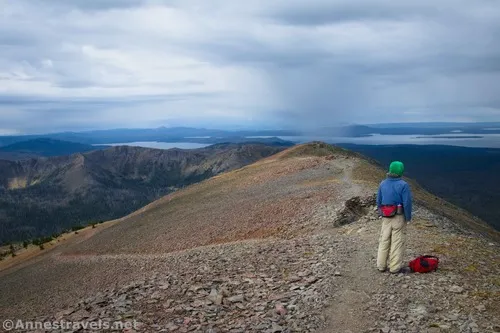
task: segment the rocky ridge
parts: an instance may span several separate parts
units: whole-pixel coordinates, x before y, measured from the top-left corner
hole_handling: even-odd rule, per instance
[[[82,301],[53,315],[36,318],[42,320],[92,321],[97,320],[136,320],[140,323],[136,330],[142,332],[314,332],[323,330],[329,332],[500,332],[500,320],[495,314],[499,309],[500,285],[496,279],[500,273],[500,265],[488,265],[499,261],[498,245],[456,228],[452,222],[438,216],[423,208],[418,208],[415,226],[409,227],[408,258],[420,254],[423,248],[441,257],[441,267],[437,272],[429,274],[380,274],[375,269],[376,240],[373,236],[378,230],[379,222],[371,204],[373,197],[354,197],[341,209],[335,212],[336,219],[320,226],[326,230],[334,225],[344,225],[333,231],[291,239],[274,239],[204,247],[173,254],[163,259],[168,271],[158,272],[119,288],[110,289]],[[426,247],[433,242],[420,243],[425,238],[442,241],[433,244],[452,248],[453,240],[469,244],[471,252],[454,253],[441,249]],[[367,211],[350,224],[332,223],[350,219],[358,210]],[[418,241],[411,240],[419,233]],[[471,261],[457,262],[458,258]],[[482,261],[475,260],[480,253]],[[148,267],[136,267],[146,271]],[[356,314],[345,314],[351,310]]]
[[[358,156],[321,144],[312,144],[286,151],[250,166],[206,181],[161,199],[86,240],[49,253],[30,265],[3,273],[0,282],[0,319],[22,316],[40,321],[51,320],[89,321],[98,320],[127,320],[139,323],[135,330],[141,332],[413,332],[500,332],[500,251],[499,242],[481,232],[484,228],[479,223],[473,231],[466,226],[479,222],[414,186],[416,206],[414,220],[408,229],[406,261],[423,254],[436,254],[441,260],[439,271],[428,274],[399,274],[379,273],[375,267],[380,222],[374,208],[374,192],[384,172]]]

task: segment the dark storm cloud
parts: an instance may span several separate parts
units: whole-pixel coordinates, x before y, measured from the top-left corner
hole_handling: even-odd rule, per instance
[[[278,21],[291,25],[321,25],[352,21],[373,20],[402,20],[417,17],[424,15],[436,15],[439,9],[425,6],[419,7],[418,4],[405,4],[401,2],[380,2],[376,5],[366,1],[333,1],[329,2],[321,1],[319,7],[305,2],[272,10],[269,17]]]
[[[99,10],[120,9],[137,7],[145,4],[148,1],[140,0],[73,0],[69,1],[65,0],[50,0],[50,2],[43,0],[35,0],[34,2],[42,6],[46,6],[68,8],[75,9],[96,11]]]

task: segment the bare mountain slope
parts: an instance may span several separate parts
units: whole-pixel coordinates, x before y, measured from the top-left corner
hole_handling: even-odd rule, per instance
[[[53,234],[80,224],[86,224],[121,217],[176,189],[199,181],[229,170],[236,169],[278,152],[284,148],[255,144],[222,144],[196,150],[183,150],[179,149],[163,150],[123,146],[68,156],[41,158],[15,162],[0,160],[0,242],[16,241]]]
[[[48,320],[138,320],[137,331],[212,332],[441,332],[495,332],[499,329],[500,262],[498,234],[476,219],[414,186],[418,202],[414,222],[409,228],[407,260],[419,254],[437,254],[442,259],[440,271],[430,274],[393,275],[378,273],[374,267],[379,224],[373,208],[375,189],[384,172],[375,165],[355,154],[319,143],[295,147],[238,170],[217,176],[162,198],[112,225],[81,235],[23,264],[0,272],[0,318],[33,318]]]

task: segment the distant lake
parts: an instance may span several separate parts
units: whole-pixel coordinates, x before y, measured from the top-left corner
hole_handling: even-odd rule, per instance
[[[473,135],[465,133],[455,133],[451,136],[448,134],[426,136],[424,135],[387,135],[373,134],[372,136],[358,137],[328,137],[320,136],[316,137],[312,136],[281,136],[280,139],[299,143],[303,143],[313,141],[321,141],[333,144],[338,143],[347,143],[365,145],[389,145],[404,144],[427,145],[447,145],[468,147],[495,148],[500,148],[500,134],[487,134]],[[262,138],[270,138],[268,137],[259,137]],[[248,137],[251,138],[258,138],[256,137]]]
[[[333,144],[344,143],[367,145],[389,145],[404,144],[427,145],[447,145],[467,147],[490,148],[500,148],[500,134],[484,134],[474,135],[454,132],[453,134],[429,135],[386,135],[374,134],[370,136],[358,137],[311,136],[279,136],[280,139],[297,143],[302,143],[314,141],[321,141]],[[114,146],[118,146],[122,145],[143,147],[147,148],[166,149],[176,148],[185,149],[195,149],[207,147],[212,144],[203,143],[183,142],[147,142],[111,143],[113,144],[96,144],[95,146],[103,145]],[[246,139],[265,138],[271,138],[271,136],[250,136]],[[191,140],[196,139],[203,141],[211,138],[209,137],[200,137],[198,138],[190,138]]]
[[[187,149],[194,149],[203,148],[209,146],[209,144],[194,143],[186,142],[177,142],[173,143],[161,142],[130,142],[126,143],[122,143],[100,144],[94,144],[94,146],[132,146],[148,148],[163,149],[170,149],[174,148]]]

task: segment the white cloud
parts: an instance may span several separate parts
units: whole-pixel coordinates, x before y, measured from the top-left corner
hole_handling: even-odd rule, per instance
[[[1,113],[0,124],[22,131],[125,126],[159,126],[168,123],[199,125],[269,124],[311,127],[363,119],[367,122],[390,121],[414,120],[416,110],[428,121],[468,119],[497,120],[500,115],[498,88],[500,81],[500,4],[488,1],[424,1],[412,4],[383,1],[298,1],[203,1],[199,0],[167,1],[149,0],[105,1],[19,0],[0,2],[0,104],[12,111],[10,115]],[[31,123],[42,118],[45,122]]]

